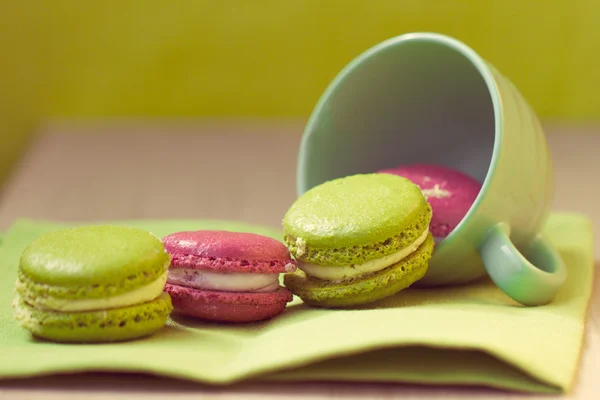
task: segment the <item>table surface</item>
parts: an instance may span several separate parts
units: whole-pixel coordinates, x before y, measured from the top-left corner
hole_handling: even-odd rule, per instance
[[[287,208],[295,198],[295,172],[297,152],[303,121],[277,121],[268,123],[255,120],[240,120],[232,122],[204,121],[159,121],[55,122],[44,126],[6,185],[0,198],[0,230],[4,230],[20,217],[66,221],[181,218],[194,219],[229,219],[278,227]],[[471,399],[533,399],[546,397],[479,388],[449,387],[425,387],[391,384],[310,383],[294,384],[246,384],[223,388],[213,388],[193,383],[135,375],[89,375],[0,381],[0,399],[116,399],[125,395],[132,399],[239,399],[243,398],[386,399],[466,398]],[[596,231],[600,217],[596,199],[600,196],[598,150],[600,146],[600,126],[582,127],[552,125],[546,130],[555,165],[556,188],[554,211],[580,211],[590,216]],[[576,389],[562,399],[592,399],[600,397],[600,309],[598,280],[595,286]],[[595,234],[594,242],[596,258],[600,252],[600,236]]]

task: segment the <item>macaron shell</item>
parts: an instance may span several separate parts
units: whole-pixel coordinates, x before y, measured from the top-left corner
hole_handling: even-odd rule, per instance
[[[398,263],[378,272],[365,277],[343,282],[333,282],[307,277],[303,271],[299,270],[292,274],[284,275],[284,285],[307,304],[319,307],[340,308],[355,306],[374,302],[392,295],[408,287],[423,277],[427,271],[428,263],[433,251],[434,243],[433,238],[430,233],[425,242],[413,253]]]
[[[107,310],[71,313],[55,312],[35,309],[19,299],[15,302],[16,318],[21,326],[32,333],[36,337],[57,342],[70,343],[96,343],[132,340],[151,335],[165,326],[168,317],[173,308],[169,294],[163,292],[160,297],[150,302],[134,306]]]
[[[286,237],[286,241],[292,255],[300,261],[318,265],[335,266],[346,266],[354,264],[362,264],[368,261],[389,255],[409,246],[413,243],[427,230],[432,214],[431,206],[426,204],[422,213],[416,217],[412,223],[405,227],[403,231],[398,234],[391,237],[382,242],[377,242],[362,246],[354,246],[342,248],[328,248],[324,249],[311,247],[308,243],[303,243],[290,237]]]
[[[285,214],[283,223],[285,234],[291,239],[301,238],[310,247],[323,249],[370,245],[384,241],[401,233],[423,214],[427,214],[428,204],[417,185],[405,178],[388,174],[360,174],[332,180],[312,188],[297,199]]]
[[[275,317],[283,312],[287,303],[292,301],[293,296],[290,291],[282,287],[275,292],[263,293],[241,293],[200,290],[171,284],[167,284],[165,289],[171,296],[175,312],[179,314],[211,321],[240,323],[245,322],[255,322]]]
[[[99,298],[124,293],[152,282],[165,272],[170,262],[170,258],[159,238],[144,230],[117,226],[89,226],[60,230],[44,235],[33,242],[24,250],[20,259],[18,274],[19,278],[31,293],[37,296],[50,296],[62,298]]]
[[[389,174],[365,174],[346,177],[326,182],[311,189],[294,202],[284,217],[284,240],[293,257],[300,261],[319,265],[338,266],[358,264],[396,252],[414,242],[428,228],[432,214],[431,207],[422,194],[418,186],[405,178]]]
[[[467,175],[455,170],[440,166],[418,164],[379,171],[383,173],[392,174],[405,177],[419,186],[424,193],[433,210],[433,215],[430,225],[430,229],[434,237],[445,238],[460,223],[474,202],[481,189],[481,183]]]
[[[272,238],[252,233],[221,231],[188,231],[175,233],[163,238],[165,248],[172,258],[171,263],[171,268],[189,268],[208,269],[217,272],[277,273],[288,272],[295,270],[295,262],[290,256],[289,251],[283,243]]]

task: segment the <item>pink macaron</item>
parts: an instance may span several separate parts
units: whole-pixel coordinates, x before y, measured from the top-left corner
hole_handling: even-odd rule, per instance
[[[415,164],[378,171],[382,173],[394,174],[405,177],[420,187],[432,208],[433,214],[429,229],[437,242],[448,236],[462,220],[472,205],[481,189],[481,183],[466,174],[452,169],[435,165]]]
[[[251,322],[271,318],[283,312],[288,302],[292,301],[292,292],[279,284],[279,274],[296,271],[296,264],[283,243],[271,238],[257,234],[236,232],[203,230],[173,233],[163,239],[165,249],[172,256],[165,289],[170,295],[176,313],[208,320],[224,322]]]

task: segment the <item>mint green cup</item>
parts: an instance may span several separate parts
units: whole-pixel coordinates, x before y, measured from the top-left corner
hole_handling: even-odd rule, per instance
[[[436,246],[427,274],[417,285],[429,287],[466,284],[488,275],[500,289],[517,302],[530,306],[546,304],[552,300],[565,281],[566,269],[557,251],[539,234],[549,212],[553,196],[553,174],[551,158],[542,128],[534,112],[511,82],[465,44],[444,35],[431,33],[411,33],[387,40],[361,54],[340,72],[322,95],[309,120],[303,135],[298,156],[297,191],[299,196],[316,185],[335,178],[414,163],[438,164],[461,171],[479,180],[482,188],[473,205],[458,226]]]

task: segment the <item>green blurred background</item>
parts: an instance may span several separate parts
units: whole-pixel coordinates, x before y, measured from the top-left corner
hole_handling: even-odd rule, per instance
[[[600,1],[594,0],[495,0],[452,1],[432,0],[380,0],[364,1],[342,0],[294,0],[98,1],[16,1],[0,0],[1,83],[0,184],[25,148],[38,123],[49,117],[181,116],[192,117],[214,116],[307,117],[322,91],[341,68],[362,51],[387,38],[410,31],[433,31],[448,34],[466,42],[513,81],[543,119],[559,119],[574,122],[600,120],[600,104],[598,100],[600,61]]]

